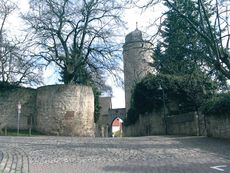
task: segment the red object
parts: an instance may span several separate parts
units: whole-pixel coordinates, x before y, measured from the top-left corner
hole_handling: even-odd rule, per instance
[[[113,121],[112,126],[121,126],[122,123],[120,122],[119,118],[117,118]]]

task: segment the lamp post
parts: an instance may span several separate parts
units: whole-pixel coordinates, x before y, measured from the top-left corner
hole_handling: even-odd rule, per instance
[[[17,137],[19,135],[20,121],[21,107],[21,105],[20,100],[17,105]]]
[[[162,95],[163,107],[163,116],[165,127],[165,134],[168,135],[168,129],[166,117],[166,111],[165,96],[164,90],[161,85],[160,83],[158,90],[162,91]]]

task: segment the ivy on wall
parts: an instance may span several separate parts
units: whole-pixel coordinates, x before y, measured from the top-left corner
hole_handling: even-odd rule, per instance
[[[204,81],[203,78],[199,79],[200,78],[193,78],[189,75],[180,76],[172,75],[165,75],[161,74],[157,75],[153,75],[149,74],[139,83],[136,86],[133,91],[132,96],[131,103],[131,107],[127,114],[126,125],[134,124],[138,119],[140,115],[152,115],[145,113],[150,113],[154,111],[158,111],[162,108],[163,104],[163,89],[164,91],[164,100],[167,106],[168,102],[174,101],[180,105],[180,109],[179,111],[183,112],[193,111],[198,109],[206,99],[210,97],[213,93],[216,88],[216,86],[213,82],[209,81]],[[161,86],[161,90],[160,91],[159,86]]]
[[[100,114],[100,109],[99,98],[100,94],[101,94],[97,88],[98,87],[94,87],[93,85],[92,90],[93,88],[94,100],[94,122],[96,123],[98,121]]]

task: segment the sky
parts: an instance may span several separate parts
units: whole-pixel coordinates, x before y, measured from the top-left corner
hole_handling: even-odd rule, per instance
[[[127,23],[126,24],[127,30],[124,31],[124,38],[123,38],[125,41],[125,36],[136,29],[136,24],[138,28],[138,29],[142,31],[144,36],[148,37],[156,32],[157,29],[156,26],[151,26],[153,22],[154,21],[161,16],[162,12],[164,9],[162,5],[157,5],[155,7],[145,11],[141,10],[138,8],[137,7],[135,8],[125,10],[124,19]],[[121,108],[125,107],[125,94],[123,89],[122,88],[113,86],[113,93],[112,104],[113,108]]]
[[[135,8],[127,9],[125,10],[123,19],[126,23],[126,28],[123,33],[123,42],[122,40],[123,44],[125,40],[125,36],[136,29],[136,24],[137,22],[138,29],[142,31],[143,31],[144,35],[152,34],[152,33],[156,32],[156,28],[154,27],[149,28],[150,24],[160,16],[163,9],[163,7],[161,6],[157,6],[147,11],[143,11],[136,7]],[[112,103],[112,107],[115,108],[124,108],[125,106],[125,96],[123,88],[116,86],[112,79],[108,79],[107,82],[112,88],[113,92]],[[55,70],[52,65],[47,68],[46,69],[44,73],[44,83],[45,85],[49,85],[58,83],[58,78],[57,73],[55,76]],[[12,28],[12,34],[16,28],[23,29],[23,27],[17,13],[15,13],[10,19],[8,23],[9,28]],[[13,0],[11,1],[17,2],[19,7],[22,12],[27,10],[29,8],[28,1],[29,0]],[[142,0],[145,1],[147,0]]]
[[[155,5],[155,6],[151,8],[146,11],[143,11],[136,7],[135,8],[127,9],[125,11],[123,20],[126,22],[126,29],[124,29],[123,36],[123,42],[122,40],[123,44],[125,40],[125,36],[136,29],[136,23],[138,23],[138,29],[142,31],[143,32],[145,36],[152,35],[156,32],[157,26],[149,26],[153,23],[157,25],[157,22],[155,22],[162,14],[162,12],[166,10],[165,9],[162,5]],[[124,108],[125,106],[125,96],[124,91],[121,87],[117,87],[115,83],[110,79],[108,79],[107,82],[112,88],[113,92],[112,103],[112,107],[115,108]],[[49,85],[58,83],[58,79],[57,72],[55,76],[55,71],[53,67],[54,66],[50,66],[45,70],[44,75],[44,83],[45,85]],[[12,29],[11,33],[14,33],[14,29],[16,28],[23,29],[22,23],[18,17],[17,18],[17,14],[16,14],[12,16],[8,23],[8,28]],[[25,11],[29,8],[28,1],[29,0],[11,0],[18,3],[21,11]],[[230,3],[230,1],[229,0],[225,0],[226,3]],[[147,0],[140,0],[143,2],[149,1]]]

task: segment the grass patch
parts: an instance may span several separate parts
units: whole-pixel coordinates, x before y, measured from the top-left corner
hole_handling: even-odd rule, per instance
[[[30,136],[29,131],[30,130],[21,130],[19,131],[19,135],[17,135],[17,130],[15,129],[8,129],[7,132],[7,136]],[[31,130],[31,136],[36,136],[45,135],[41,133],[34,130]],[[1,136],[6,136],[3,134],[5,133],[1,134]]]

